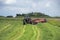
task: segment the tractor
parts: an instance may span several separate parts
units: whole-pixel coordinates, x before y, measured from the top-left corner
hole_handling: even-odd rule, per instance
[[[23,20],[23,25],[28,24],[32,24],[43,23],[47,22],[45,18],[42,18],[38,19],[40,18],[32,19],[29,17],[25,17]]]

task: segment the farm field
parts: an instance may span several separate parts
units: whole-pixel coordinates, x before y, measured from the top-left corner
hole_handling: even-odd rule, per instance
[[[24,25],[22,25],[22,19],[2,19],[1,17],[0,22],[0,40],[60,40],[60,18],[59,20],[53,19],[47,19],[49,20],[45,23],[39,23],[35,25],[30,24]]]

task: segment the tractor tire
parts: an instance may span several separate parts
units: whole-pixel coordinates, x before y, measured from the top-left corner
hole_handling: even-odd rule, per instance
[[[23,21],[23,25],[27,24],[26,23],[24,19]]]

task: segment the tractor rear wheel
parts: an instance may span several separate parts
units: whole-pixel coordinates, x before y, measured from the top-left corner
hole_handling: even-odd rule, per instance
[[[23,25],[27,24],[26,23],[24,19],[23,21]]]

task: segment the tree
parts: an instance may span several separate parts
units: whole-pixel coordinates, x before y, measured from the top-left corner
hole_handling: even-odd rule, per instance
[[[6,16],[9,18],[13,18],[13,16]]]
[[[23,16],[20,14],[16,14],[16,18],[17,17]]]

